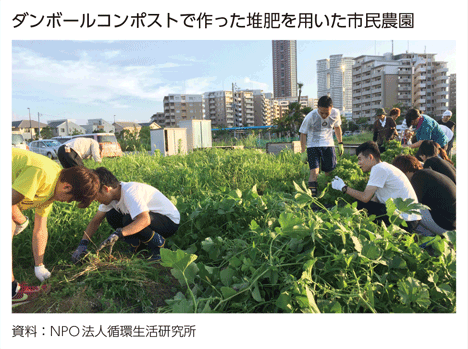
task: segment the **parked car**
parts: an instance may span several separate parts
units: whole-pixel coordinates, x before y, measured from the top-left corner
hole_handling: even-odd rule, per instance
[[[352,135],[352,131],[345,131],[343,135],[344,136],[351,136]]]
[[[57,141],[61,143],[62,144],[70,140],[71,138],[72,140],[72,136],[59,136],[55,137],[52,137],[52,139]]]
[[[62,144],[56,140],[54,139],[45,139],[41,140],[33,141],[29,144],[29,150],[36,153],[46,156],[52,159],[58,158],[57,157],[57,153],[58,149]]]
[[[118,157],[122,156],[122,151],[120,145],[117,140],[115,134],[111,133],[93,133],[87,134],[77,135],[72,137],[73,139],[78,138],[90,138],[96,140],[99,144],[102,158],[107,157]]]
[[[29,150],[29,148],[22,134],[18,132],[13,132],[12,135],[12,147],[17,148],[28,150]]]
[[[357,130],[353,132],[353,135],[358,135],[362,133],[362,131]]]

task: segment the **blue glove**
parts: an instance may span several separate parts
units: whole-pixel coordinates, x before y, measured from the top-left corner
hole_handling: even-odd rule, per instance
[[[90,241],[86,240],[82,239],[77,249],[73,253],[71,258],[73,263],[78,263],[87,253],[87,246],[89,242]]]
[[[105,247],[109,246],[110,248],[110,255],[112,252],[112,250],[115,243],[119,238],[123,238],[122,231],[121,227],[120,229],[119,227],[117,230],[110,235],[107,239],[103,241],[97,251],[98,252]]]

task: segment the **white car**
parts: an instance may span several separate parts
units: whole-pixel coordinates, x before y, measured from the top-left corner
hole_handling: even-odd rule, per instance
[[[62,144],[56,140],[50,139],[44,139],[42,140],[32,141],[29,145],[29,150],[36,153],[46,156],[52,159],[57,158],[57,153],[58,149]]]
[[[22,134],[20,133],[13,133],[12,136],[12,147],[14,148],[18,148],[26,150],[29,150],[28,146]]]

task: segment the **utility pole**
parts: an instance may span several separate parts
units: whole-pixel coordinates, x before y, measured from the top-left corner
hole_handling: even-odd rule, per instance
[[[30,108],[27,108],[29,112],[30,128],[30,136],[32,142],[32,123],[31,119]]]
[[[40,130],[40,115],[38,111],[38,139],[41,139]]]

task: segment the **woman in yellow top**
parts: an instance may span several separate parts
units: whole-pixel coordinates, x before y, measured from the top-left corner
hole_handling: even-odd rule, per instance
[[[50,273],[43,264],[43,259],[48,238],[47,223],[47,218],[50,212],[54,201],[68,202],[75,201],[81,202],[78,207],[84,208],[89,206],[99,189],[99,179],[93,171],[83,167],[75,167],[68,169],[63,169],[56,163],[45,156],[21,149],[12,148],[12,237],[25,229],[28,224],[28,219],[20,212],[34,207],[35,211],[32,246],[35,263],[35,275],[41,282],[50,277]],[[20,284],[15,280],[12,267],[12,290],[13,306],[25,303],[35,298],[43,288]]]

